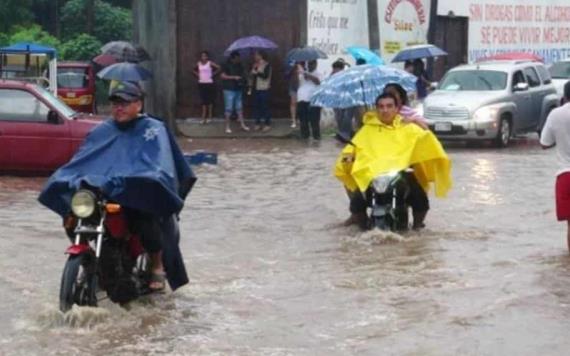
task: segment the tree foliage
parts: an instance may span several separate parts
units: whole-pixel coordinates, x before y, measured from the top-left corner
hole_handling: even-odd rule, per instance
[[[12,28],[12,33],[9,37],[9,44],[14,44],[20,42],[31,42],[42,45],[55,48],[59,51],[61,44],[59,40],[53,36],[46,32],[38,25],[33,25],[28,27],[20,26],[16,26]]]
[[[92,35],[103,43],[115,40],[130,40],[132,36],[132,24],[131,11],[126,9],[114,6],[106,2],[99,0],[95,0],[94,26]],[[61,17],[62,23],[62,37],[66,40],[86,31],[85,11],[86,5],[86,0],[69,0],[62,9]]]
[[[32,0],[0,0],[0,33],[5,33],[9,32],[13,25],[17,25],[29,23],[33,19],[33,15],[30,9],[31,3],[32,5]]]
[[[75,60],[86,61],[90,60],[99,54],[100,49],[102,44],[98,39],[90,35],[83,33],[65,42],[62,46],[62,57],[66,60]]]

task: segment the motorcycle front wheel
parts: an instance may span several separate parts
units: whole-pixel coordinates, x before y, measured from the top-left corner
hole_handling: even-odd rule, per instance
[[[80,255],[73,255],[69,257],[65,265],[62,276],[60,290],[60,310],[65,313],[72,308],[73,304],[81,306],[97,306],[96,291],[97,286],[96,275],[93,265],[92,256],[84,254]]]

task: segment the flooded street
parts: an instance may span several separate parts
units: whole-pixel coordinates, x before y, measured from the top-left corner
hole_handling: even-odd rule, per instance
[[[316,145],[290,140],[234,140],[184,143],[188,148],[206,148],[219,152],[219,165],[197,167],[198,181],[181,215],[182,247],[191,283],[178,291],[136,301],[127,311],[104,300],[98,309],[82,308],[64,316],[57,311],[59,286],[67,244],[59,217],[37,203],[37,196],[46,178],[0,178],[0,355],[447,355],[568,355],[568,329],[570,314],[570,260],[565,243],[565,226],[555,221],[553,184],[557,167],[555,152],[543,152],[534,138],[516,141],[510,149],[449,147],[448,151],[453,161],[454,188],[447,199],[431,199],[432,209],[427,219],[427,230],[390,238],[374,232],[362,233],[355,228],[337,227],[348,216],[347,199],[340,183],[332,175],[332,166],[340,149],[330,138]]]

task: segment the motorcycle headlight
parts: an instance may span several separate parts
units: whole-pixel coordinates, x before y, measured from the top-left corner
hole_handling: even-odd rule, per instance
[[[71,202],[71,208],[74,215],[80,218],[86,218],[90,216],[94,213],[96,205],[96,199],[95,195],[91,192],[87,190],[78,190],[73,196]]]
[[[473,116],[474,121],[479,122],[492,122],[496,120],[497,115],[498,111],[499,111],[497,107],[489,106],[484,106],[475,111],[474,115]]]
[[[372,183],[373,188],[376,193],[381,194],[385,193],[389,187],[394,178],[396,177],[398,173],[396,172],[392,172],[394,173],[390,173],[379,176],[374,179]]]

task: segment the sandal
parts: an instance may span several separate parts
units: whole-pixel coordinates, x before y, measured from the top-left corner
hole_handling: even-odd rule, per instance
[[[163,292],[166,286],[166,273],[163,272],[161,273],[152,272],[150,276],[148,284],[148,289],[152,292]]]

